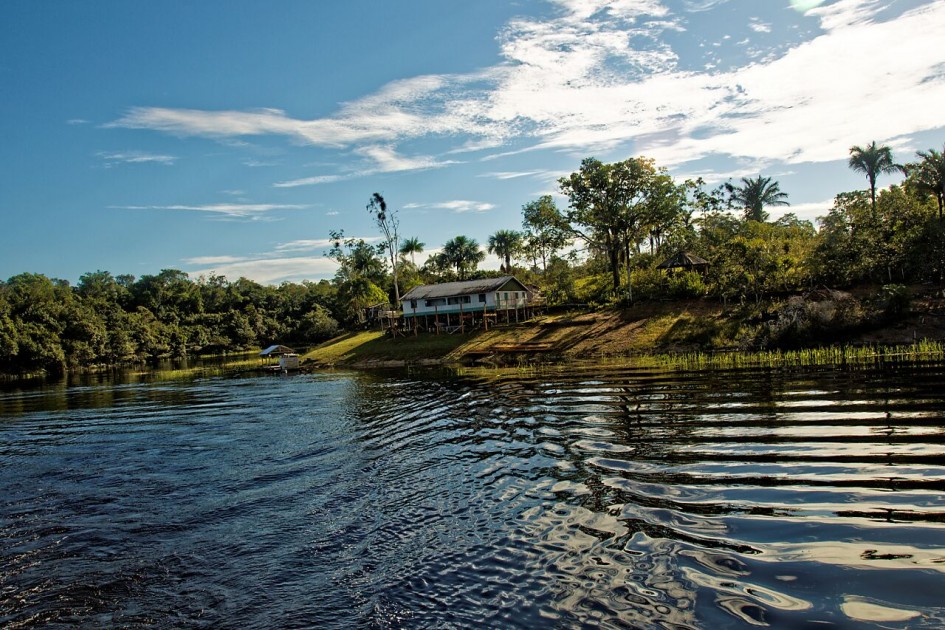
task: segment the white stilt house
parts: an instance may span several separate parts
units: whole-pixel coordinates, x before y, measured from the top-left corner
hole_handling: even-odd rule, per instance
[[[429,329],[433,323],[439,328],[443,326],[452,327],[503,317],[507,321],[518,320],[525,317],[528,304],[528,288],[511,275],[497,278],[489,278],[415,287],[401,297],[403,315],[409,327],[416,327],[417,323]]]

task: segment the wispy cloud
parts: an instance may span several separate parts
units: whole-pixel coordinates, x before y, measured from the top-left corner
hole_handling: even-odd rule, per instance
[[[456,161],[439,161],[431,156],[414,156],[410,157],[401,155],[391,145],[372,145],[357,149],[356,153],[371,160],[377,167],[370,172],[388,173],[406,171],[435,169],[459,162]]]
[[[297,210],[309,208],[309,205],[281,204],[232,204],[220,203],[218,204],[190,205],[176,205],[110,206],[114,209],[136,210],[183,211],[199,212],[239,219],[256,219],[267,213],[280,210]]]
[[[531,177],[543,174],[543,171],[529,171],[515,172],[506,171],[502,172],[488,172],[477,175],[477,177],[484,178],[492,178],[502,180],[514,179],[524,177]]]
[[[230,264],[245,261],[246,259],[241,257],[227,256],[202,256],[198,257],[188,258],[183,260],[184,263],[190,265],[215,265]]]
[[[449,160],[442,161],[432,156],[404,156],[400,154],[390,145],[370,145],[356,149],[354,153],[367,161],[368,165],[363,169],[343,174],[318,175],[274,183],[273,186],[280,188],[290,188],[304,186],[326,184],[384,173],[426,170],[440,168],[460,162]]]
[[[937,35],[945,30],[945,2],[925,0],[910,11],[881,0],[837,0],[828,4],[799,0],[792,4],[818,22],[820,35],[725,71],[684,69],[667,33],[684,30],[684,15],[675,15],[658,0],[552,0],[557,12],[551,19],[516,18],[499,33],[501,64],[472,73],[460,75],[426,75],[392,82],[373,94],[345,104],[330,116],[309,120],[295,119],[282,110],[220,111],[139,107],[107,126],[155,130],[175,135],[226,138],[279,134],[297,142],[352,151],[368,163],[359,173],[319,175],[275,184],[284,187],[329,183],[340,178],[441,167],[454,163],[431,156],[405,156],[400,149],[401,142],[424,137],[459,138],[462,144],[445,152],[494,148],[515,138],[517,151],[544,150],[598,152],[624,148],[672,167],[715,155],[752,161],[816,162],[842,159],[851,144],[864,141],[863,133],[879,142],[943,126],[936,104],[945,101],[945,80],[940,72],[945,56]],[[688,0],[687,11],[708,11],[724,0]],[[766,34],[773,26],[747,17],[741,26]],[[896,50],[896,55],[862,54],[864,41],[871,50]]]
[[[74,118],[66,121],[66,124],[71,125],[81,125],[90,124],[89,120],[78,118]]]
[[[493,203],[465,200],[453,200],[449,201],[428,203],[409,203],[403,206],[406,209],[442,209],[449,210],[457,214],[466,213],[478,213],[490,211],[496,207]]]
[[[337,264],[327,257],[281,257],[236,259],[230,262],[193,263],[197,268],[187,270],[193,276],[208,276],[212,274],[233,279],[244,277],[263,284],[276,284],[282,282],[320,279],[332,277],[337,269]],[[199,261],[200,257],[191,260]]]
[[[279,244],[274,249],[275,253],[281,254],[293,252],[308,252],[330,247],[335,243],[330,239],[302,239]],[[378,236],[366,236],[362,237],[354,236],[353,239],[358,240],[363,240],[368,243],[378,242],[383,239]]]
[[[748,27],[753,31],[759,33],[770,33],[772,29],[771,25],[757,18],[753,18],[749,20]]]
[[[338,182],[353,177],[352,175],[347,176],[337,175],[319,175],[292,180],[277,182],[273,184],[274,187],[281,188],[289,188]]]
[[[178,158],[176,156],[161,154],[156,154],[140,151],[128,151],[124,152],[101,152],[97,154],[104,162],[107,168],[120,164],[132,164],[155,163],[166,165],[173,165]]]

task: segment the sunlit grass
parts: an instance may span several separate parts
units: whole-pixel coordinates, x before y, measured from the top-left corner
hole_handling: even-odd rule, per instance
[[[788,368],[795,367],[835,366],[844,367],[881,367],[926,362],[945,362],[945,342],[922,340],[910,345],[898,346],[831,346],[793,350],[776,350],[752,352],[739,352],[660,354],[636,357],[631,360],[637,365],[691,370],[706,369],[733,369],[755,367]]]

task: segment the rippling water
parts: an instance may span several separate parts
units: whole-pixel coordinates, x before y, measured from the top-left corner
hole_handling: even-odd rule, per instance
[[[812,627],[944,627],[945,623],[945,368],[932,366],[888,372],[831,370],[785,373],[772,371],[670,372],[596,367],[486,377],[340,374],[54,387],[0,391],[0,627],[79,623],[91,626],[548,627],[584,625],[643,628]]]

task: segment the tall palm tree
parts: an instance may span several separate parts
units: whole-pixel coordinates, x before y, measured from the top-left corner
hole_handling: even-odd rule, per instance
[[[499,230],[489,237],[488,246],[488,252],[494,254],[504,260],[504,265],[501,266],[501,270],[507,273],[511,273],[511,258],[517,255],[521,249],[523,240],[522,234],[513,230]]]
[[[468,271],[475,269],[478,264],[485,258],[485,253],[480,250],[477,240],[461,235],[447,241],[444,245],[442,254],[451,266],[455,267],[458,275],[461,280],[465,279]]]
[[[891,148],[886,145],[879,145],[873,140],[868,146],[862,147],[855,145],[850,148],[850,157],[847,165],[853,170],[865,174],[869,182],[872,208],[875,215],[876,207],[876,179],[881,174],[889,174],[903,171],[903,167],[895,163],[893,159]]]
[[[755,178],[742,178],[742,183],[739,187],[726,182],[725,187],[729,193],[731,201],[744,208],[746,219],[762,222],[766,220],[768,215],[764,210],[764,206],[784,206],[791,205],[786,200],[788,194],[780,191],[779,184],[770,177],[765,178],[760,175]]]
[[[411,261],[415,267],[415,254],[423,253],[425,244],[416,237],[412,237],[404,240],[401,244],[400,251],[399,253],[403,256],[410,255]]]
[[[942,152],[932,149],[917,152],[917,156],[921,158],[920,162],[909,169],[919,189],[924,192],[933,194],[937,200],[939,213],[939,220],[943,219],[943,206],[945,206],[945,145]]]

